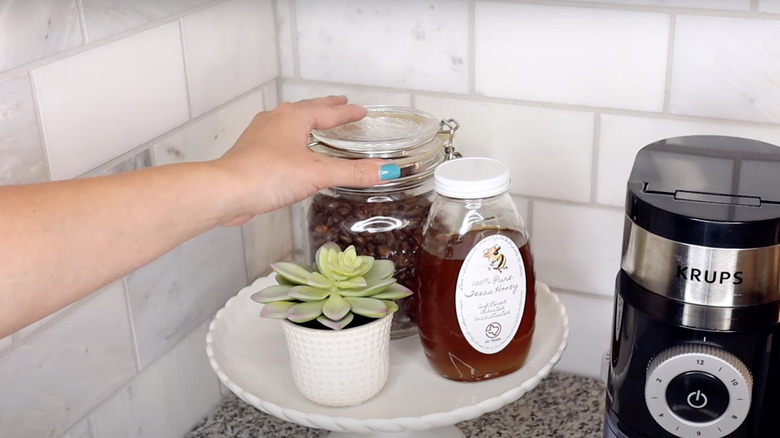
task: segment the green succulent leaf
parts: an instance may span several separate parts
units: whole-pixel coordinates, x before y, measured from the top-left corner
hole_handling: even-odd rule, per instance
[[[388,308],[385,302],[381,300],[371,298],[353,297],[345,297],[344,299],[350,304],[352,313],[372,318],[380,318],[384,316],[388,313]]]
[[[389,300],[383,300],[383,301],[386,305],[388,309],[388,313],[393,313],[398,311],[399,310],[399,306],[393,301]]]
[[[368,282],[362,277],[353,277],[355,278],[350,278],[346,280],[336,282],[336,286],[340,289],[351,289],[364,288],[368,286]]]
[[[280,285],[296,285],[296,283],[285,278],[279,274],[278,273],[275,275],[275,279],[279,286]]]
[[[297,299],[303,301],[317,301],[326,299],[330,294],[329,289],[325,289],[317,288],[305,285],[301,285],[289,288],[288,296],[292,299]]]
[[[332,286],[333,282],[320,273],[315,271],[310,274],[305,284],[309,285],[309,286],[318,288],[322,288],[326,289]]]
[[[395,271],[395,267],[394,263],[390,260],[375,260],[371,268],[363,277],[371,284],[379,281],[385,279],[392,277]]]
[[[278,319],[283,319],[287,318],[287,315],[290,308],[295,306],[297,304],[295,302],[285,301],[276,301],[265,304],[262,308],[260,312],[260,316],[262,317]]]
[[[271,265],[271,268],[279,275],[283,277],[283,278],[296,284],[306,284],[309,278],[311,273],[310,269],[301,263],[293,262],[278,262]]]
[[[340,320],[346,316],[350,311],[350,304],[338,294],[330,294],[330,296],[323,307],[322,310],[323,315],[332,320]]]
[[[299,323],[307,322],[315,319],[322,314],[322,309],[326,300],[322,300],[318,301],[308,301],[296,304],[289,308],[286,317],[291,321]]]
[[[344,317],[338,320],[332,320],[323,315],[317,318],[317,321],[329,328],[336,330],[340,330],[347,326],[354,319],[354,315],[351,313],[347,313]]]
[[[358,289],[345,289],[340,291],[341,295],[347,297],[370,297],[383,291],[391,285],[396,283],[396,280],[394,278],[390,278],[379,281],[378,283],[372,284],[366,287]]]
[[[342,252],[337,244],[329,242],[324,244],[320,247],[315,255],[316,265],[319,271],[329,279],[336,282],[347,280],[356,277],[362,276],[371,269],[374,261],[373,257],[357,255],[354,245],[350,245],[347,249]]]
[[[398,283],[394,283],[379,293],[370,296],[373,298],[387,300],[392,300],[401,299],[412,295],[413,293],[410,289]]]
[[[287,285],[272,285],[274,286],[269,286],[251,295],[251,300],[261,303],[268,303],[276,301],[288,301],[293,299],[287,294],[293,286]]]

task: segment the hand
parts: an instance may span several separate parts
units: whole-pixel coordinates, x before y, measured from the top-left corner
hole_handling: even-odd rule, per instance
[[[313,129],[324,129],[359,120],[365,116],[367,110],[360,106],[348,104],[345,97],[332,96],[293,103],[282,103],[276,109],[257,114],[233,147],[215,162],[223,167],[234,179],[233,183],[238,196],[232,212],[225,217],[222,225],[237,225],[249,220],[252,216],[295,203],[308,197],[320,189],[333,186],[360,187],[369,187],[381,182],[380,173],[385,161],[376,159],[347,160],[330,157],[311,151],[308,146],[309,134]],[[397,171],[397,167],[393,169],[391,164],[391,173]]]

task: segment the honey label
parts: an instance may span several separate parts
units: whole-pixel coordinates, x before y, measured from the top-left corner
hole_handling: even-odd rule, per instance
[[[469,252],[460,269],[456,286],[455,299],[457,318],[461,331],[469,344],[478,351],[485,354],[495,354],[504,349],[514,337],[522,321],[526,298],[526,272],[524,262],[517,246],[512,240],[503,235],[495,234],[480,240]]]

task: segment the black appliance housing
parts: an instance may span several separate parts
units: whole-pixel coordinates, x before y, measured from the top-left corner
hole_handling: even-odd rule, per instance
[[[724,437],[757,438],[780,436],[780,189],[780,147],[742,138],[718,136],[688,136],[661,140],[639,150],[627,186],[626,211],[621,268],[617,276],[606,400],[604,438],[717,438]]]

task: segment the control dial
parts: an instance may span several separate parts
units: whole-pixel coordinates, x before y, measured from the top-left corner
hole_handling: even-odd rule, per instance
[[[751,401],[752,380],[749,370],[736,356],[711,346],[691,344],[676,346],[663,351],[654,358],[649,365],[645,389],[645,401],[651,415],[657,423],[670,433],[681,438],[695,438],[706,437],[719,438],[727,435],[740,426],[747,416]]]

